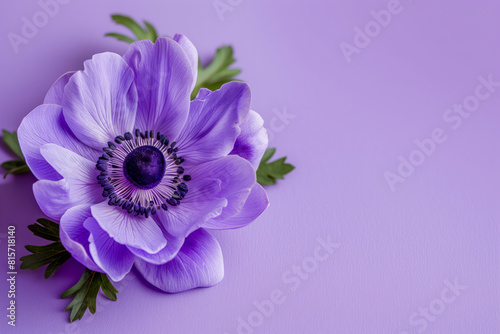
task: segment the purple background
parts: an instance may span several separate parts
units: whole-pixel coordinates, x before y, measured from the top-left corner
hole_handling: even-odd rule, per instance
[[[257,221],[242,230],[215,232],[225,255],[225,278],[218,286],[172,295],[161,293],[140,279],[135,271],[116,287],[120,292],[116,303],[99,297],[97,314],[70,325],[64,307],[70,302],[57,297],[77,281],[82,269],[76,262],[64,266],[55,276],[45,282],[42,271],[20,272],[17,277],[17,328],[6,326],[7,289],[5,278],[0,280],[0,332],[5,333],[238,333],[239,318],[253,322],[253,333],[448,333],[496,333],[500,331],[499,213],[500,165],[499,124],[500,90],[493,93],[455,130],[443,118],[445,111],[474,93],[480,75],[500,81],[499,3],[494,1],[401,1],[402,11],[347,63],[339,44],[353,44],[356,26],[362,29],[373,19],[370,12],[387,8],[387,1],[233,1],[232,10],[219,17],[211,1],[132,1],[72,0],[58,9],[58,13],[15,53],[6,35],[10,32],[20,34],[24,16],[29,20],[42,9],[36,0],[2,0],[0,7],[0,128],[15,130],[24,116],[41,102],[50,85],[64,72],[82,68],[82,62],[100,51],[125,52],[127,44],[102,36],[109,31],[126,31],[113,24],[108,15],[118,12],[149,20],[164,34],[184,33],[195,43],[203,60],[208,60],[219,45],[233,44],[241,76],[253,89],[253,108],[262,114],[273,134],[271,145],[298,167],[283,182],[268,188],[271,206]],[[4,278],[6,270],[6,226],[16,225],[18,258],[27,253],[21,246],[40,242],[24,227],[42,216],[30,190],[35,178],[23,175],[0,181],[1,230],[0,267]],[[407,158],[417,147],[414,141],[430,137],[434,128],[442,128],[446,137],[404,183],[398,183],[393,193],[384,177],[385,171],[397,172],[400,155]],[[318,245],[317,237],[329,237],[341,246],[315,268],[311,257]],[[285,300],[261,321],[253,302],[270,299],[273,290],[282,290]],[[292,266],[304,264],[311,271],[298,287],[288,281],[299,276],[290,273]],[[446,280],[467,286],[456,295],[446,289]],[[431,307],[438,314],[427,319],[419,313]],[[2,144],[0,161],[11,158]]]

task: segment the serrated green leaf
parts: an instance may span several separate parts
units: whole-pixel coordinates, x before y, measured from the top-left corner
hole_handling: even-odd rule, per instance
[[[53,275],[54,275],[57,270],[63,264],[68,260],[71,258],[71,254],[67,251],[66,253],[62,255],[57,259],[48,265],[45,271],[44,275],[45,279],[47,279]]]
[[[90,272],[86,275],[84,274],[86,277],[83,283],[74,296],[74,299],[70,303],[64,310],[71,310],[70,317],[70,323],[78,319],[79,320],[82,318],[87,308],[92,307],[93,301],[97,299],[98,290],[95,289],[95,285],[99,286],[97,281],[100,276],[97,272],[94,272],[87,269],[84,270]],[[80,281],[76,284],[80,285]]]
[[[241,80],[229,79],[225,79],[227,80],[223,80],[216,82],[212,83],[208,83],[203,87],[201,88],[205,88],[210,90],[213,91],[220,89],[221,86],[229,82],[234,81],[239,81]]]
[[[3,140],[7,146],[11,149],[12,152],[22,160],[24,161],[24,157],[21,150],[18,139],[17,133],[16,131],[10,132],[4,129],[3,131],[2,129],[3,136]]]
[[[135,35],[136,39],[127,36],[122,34],[116,33],[107,33],[105,36],[113,37],[119,40],[124,42],[131,43],[140,40],[150,40],[154,43],[158,37],[157,31],[151,23],[144,21],[144,29],[140,24],[130,17],[122,15],[116,14],[111,16],[111,17],[114,22],[127,28]]]
[[[71,254],[66,250],[60,241],[59,234],[59,225],[56,223],[44,218],[37,219],[37,223],[27,226],[34,235],[55,242],[42,246],[26,245],[25,248],[33,254],[24,256],[19,259],[22,261],[20,268],[34,270],[47,265],[44,275],[46,279],[52,276],[61,265],[71,258]]]
[[[59,236],[59,224],[56,223],[48,219],[44,218],[40,218],[36,220],[36,222],[44,227],[49,231],[55,235],[55,236]]]
[[[112,284],[108,278],[106,274],[101,273],[101,288],[104,294],[110,299],[114,301],[118,300],[116,295],[118,291]]]
[[[54,241],[59,241],[59,236],[54,236],[54,235],[39,227],[35,225],[29,225],[28,228],[34,235],[47,240]]]
[[[75,285],[63,292],[60,298],[63,299],[69,298],[76,295],[87,279],[90,274],[92,273],[92,271],[86,269],[79,280]]]
[[[26,247],[29,251],[34,252],[33,254],[24,256],[20,259],[22,262],[20,268],[34,270],[39,268],[48,264],[49,266],[46,270],[45,276],[47,278],[51,276],[55,273],[54,266],[56,269],[71,257],[70,253],[66,251],[60,242],[56,242],[56,243],[49,245],[51,249],[42,249],[41,252],[37,252],[37,250],[32,248]],[[54,263],[58,263],[58,265],[51,265]]]
[[[225,69],[213,74],[208,82],[212,82],[225,81],[230,81],[234,80],[234,77],[241,73],[241,69]]]
[[[26,245],[25,248],[32,253],[42,254],[45,253],[52,253],[60,251],[65,250],[65,249],[62,244],[58,241],[55,242],[47,245],[42,246]]]
[[[144,24],[150,40],[151,40],[154,42],[158,38],[158,34],[155,28],[152,24],[147,21],[144,21]]]
[[[4,175],[4,179],[10,174],[22,174],[30,172],[29,167],[27,166],[20,147],[18,140],[17,131],[10,132],[6,130],[2,130],[3,136],[3,140],[13,153],[21,159],[19,160],[13,160],[7,161],[1,164],[1,167],[8,171]]]
[[[241,73],[241,69],[229,68],[236,60],[233,57],[233,48],[230,46],[224,46],[217,49],[214,58],[211,63],[204,68],[199,61],[198,70],[198,75],[196,84],[191,96],[191,100],[195,98],[201,88],[206,88],[212,90],[217,90],[224,84],[231,81],[236,81],[235,76]]]
[[[265,163],[275,154],[276,150],[276,148],[267,148],[261,160],[261,164],[264,163]]]
[[[268,162],[272,157],[277,149],[274,148],[268,148],[264,154],[257,171],[257,182],[262,185],[271,185],[275,184],[277,179],[284,179],[284,175],[289,173],[295,168],[292,164],[285,163],[286,157],[281,158],[269,163]]]
[[[3,169],[9,170],[20,167],[27,164],[22,160],[11,160],[5,162],[0,165]]]
[[[1,164],[1,167],[8,171],[4,174],[4,178],[5,178],[10,174],[21,174],[30,172],[30,171],[24,160],[11,160],[5,162]]]
[[[8,170],[4,175],[4,180],[8,175],[13,174],[22,174],[29,173],[30,171],[29,167],[25,164],[24,165]]]
[[[116,23],[124,26],[127,28],[132,31],[132,33],[136,36],[138,40],[144,39],[145,35],[145,31],[136,21],[131,18],[127,16],[116,14],[111,16],[112,20]]]
[[[60,298],[68,298],[75,297],[65,309],[67,311],[71,310],[70,317],[70,322],[81,319],[85,313],[87,309],[94,315],[96,311],[96,301],[99,290],[101,289],[106,296],[112,300],[116,301],[116,293],[118,293],[105,274],[92,271],[86,268],[78,282],[63,293]]]
[[[36,224],[28,225],[28,229],[36,236],[52,241],[59,241],[59,229],[57,226],[57,230],[52,229],[42,225],[38,224],[34,223]]]
[[[126,36],[122,34],[116,33],[108,33],[104,35],[108,37],[113,37],[120,41],[125,41],[123,42],[132,43],[136,41],[133,38]]]

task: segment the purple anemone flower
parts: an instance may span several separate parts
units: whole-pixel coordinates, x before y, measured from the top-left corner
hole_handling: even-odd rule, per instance
[[[245,226],[257,218],[269,205],[265,190],[256,182],[256,169],[267,146],[267,137],[262,118],[250,108],[251,93],[247,83],[229,82],[216,91],[202,89],[192,102],[190,97],[197,75],[198,55],[194,46],[185,36],[177,35],[173,38],[159,38],[156,42],[140,41],[133,43],[124,56],[109,52],[96,55],[84,63],[84,70],[65,74],[51,87],[43,103],[25,117],[18,130],[19,142],[28,165],[38,180],[33,187],[35,197],[42,211],[48,216],[59,221],[61,242],[75,259],[91,270],[105,273],[114,281],[119,281],[135,266],[146,280],[163,291],[174,292],[214,285],[223,278],[224,272],[221,247],[206,229],[231,229]]]

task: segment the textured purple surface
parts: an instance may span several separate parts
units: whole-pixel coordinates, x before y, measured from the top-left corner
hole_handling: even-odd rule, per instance
[[[241,76],[253,89],[253,108],[262,114],[272,134],[271,146],[278,146],[278,155],[286,155],[298,168],[276,186],[267,188],[272,205],[262,217],[244,229],[214,233],[221,244],[225,259],[225,278],[218,286],[167,296],[151,287],[134,272],[116,287],[120,292],[116,303],[99,298],[96,316],[86,315],[82,321],[69,325],[67,312],[62,311],[68,302],[57,297],[78,279],[82,268],[73,261],[46,282],[41,271],[19,273],[17,277],[17,328],[6,325],[7,290],[6,279],[0,279],[1,333],[239,333],[283,333],[496,333],[500,331],[499,211],[500,167],[499,130],[500,87],[476,89],[481,77],[500,81],[499,5],[492,1],[435,2],[402,0],[391,20],[348,64],[340,48],[342,41],[352,45],[356,27],[363,29],[373,18],[370,12],[388,8],[387,1],[276,1],[272,2],[234,1],[221,20],[211,1],[69,1],[15,53],[7,36],[9,32],[20,34],[24,16],[29,20],[42,9],[36,0],[3,1],[0,5],[0,74],[1,128],[16,129],[24,115],[41,103],[48,88],[64,72],[81,68],[83,61],[100,51],[125,52],[126,44],[102,37],[105,32],[119,30],[108,18],[111,13],[119,12],[150,20],[165,34],[184,33],[195,43],[203,60],[210,57],[216,47],[225,43],[234,44],[238,66],[244,70]],[[31,192],[32,176],[9,177],[0,183],[1,231],[0,257],[2,276],[6,277],[6,226],[16,225],[18,257],[26,254],[21,245],[40,242],[24,228],[41,215]],[[419,160],[415,141],[433,137],[440,141],[432,153],[392,192],[384,176],[385,171],[396,173],[401,157]],[[458,125],[458,117],[447,112],[455,104],[472,103],[475,92],[484,100]],[[274,299],[275,305],[260,316],[254,303]],[[319,247],[318,237],[340,244],[327,253]],[[304,266],[311,273],[293,274],[294,265]],[[456,281],[464,289],[455,291],[447,287]],[[1,146],[0,161],[11,158]],[[241,318],[250,326],[244,331]],[[323,261],[311,260],[314,254]]]

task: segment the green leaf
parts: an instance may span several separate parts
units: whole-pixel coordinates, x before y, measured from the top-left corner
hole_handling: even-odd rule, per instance
[[[262,185],[271,185],[275,184],[277,179],[284,179],[284,175],[289,173],[295,168],[292,164],[285,163],[286,157],[281,158],[269,163],[268,162],[272,157],[277,150],[274,148],[268,148],[264,154],[257,171],[257,182]]]
[[[139,40],[143,38],[144,34],[144,30],[136,21],[131,18],[127,16],[116,14],[111,16],[112,20],[116,23],[124,26],[131,30],[134,34]]]
[[[117,39],[117,40],[122,41],[129,43],[133,43],[135,41],[134,39],[129,37],[122,34],[116,33],[108,33],[104,36],[113,37]]]
[[[23,174],[31,172],[29,168],[24,161],[19,161],[19,166],[8,169],[8,170],[4,175],[4,180],[8,175],[13,174]],[[3,168],[5,163],[3,164],[2,165]]]
[[[22,262],[20,268],[34,270],[47,265],[44,276],[47,279],[53,275],[61,265],[71,258],[71,254],[66,250],[60,241],[59,234],[59,224],[43,218],[37,220],[37,224],[28,225],[28,228],[32,231],[34,235],[54,242],[47,245],[41,246],[26,245],[25,248],[32,254],[19,258]]]
[[[22,263],[21,265],[21,269],[27,269],[34,270],[46,265],[54,262],[58,262],[62,261],[61,265],[72,256],[66,251],[61,242],[55,242],[48,245],[42,246],[36,246],[28,245],[24,247],[33,254],[25,256],[21,258]],[[47,278],[51,276],[50,274]]]
[[[1,164],[1,167],[9,171],[9,170],[21,167],[27,164],[22,160],[10,160]]]
[[[118,293],[105,274],[92,271],[86,268],[83,273],[80,279],[76,284],[65,291],[60,298],[64,299],[74,297],[70,304],[65,309],[66,311],[71,310],[70,317],[70,322],[81,319],[88,308],[93,315],[96,311],[96,301],[100,288],[106,296],[113,301],[117,301],[116,293]]]
[[[239,81],[241,80],[227,79],[225,80],[223,80],[212,83],[209,83],[207,84],[203,87],[201,88],[206,88],[212,91],[214,91],[220,89],[220,87],[226,83],[233,81]]]
[[[37,218],[37,223],[42,226],[56,236],[59,237],[59,224],[48,219],[44,218],[39,218],[38,220]]]
[[[146,28],[146,30],[149,36],[149,39],[155,42],[158,37],[158,34],[155,28],[152,24],[147,21],[143,21]]]
[[[27,166],[24,158],[18,141],[18,137],[16,131],[12,132],[12,133],[6,130],[2,130],[3,136],[3,140],[13,153],[21,159],[19,160],[13,160],[7,161],[1,164],[1,167],[8,171],[4,175],[4,179],[10,174],[22,174],[30,172],[29,167]]]
[[[4,175],[4,179],[5,178],[10,174],[22,174],[30,172],[29,168],[24,160],[11,160],[3,163],[0,166],[7,171]]]
[[[28,229],[36,236],[52,241],[60,241],[59,234],[59,225],[56,223],[44,218],[37,219],[37,224],[28,225]]]
[[[67,251],[66,253],[60,256],[48,265],[46,269],[44,274],[44,278],[47,279],[53,275],[54,275],[57,270],[63,264],[69,259],[71,258],[71,254]]]
[[[108,278],[106,274],[101,274],[101,288],[104,294],[110,299],[114,301],[118,300],[117,299],[116,293],[118,293],[118,291],[112,284]]]
[[[24,161],[24,159],[19,143],[17,133],[16,131],[10,132],[4,129],[3,131],[2,129],[3,136],[3,140],[7,146],[11,149],[12,152],[22,160]]]
[[[140,40],[150,40],[154,43],[158,37],[158,33],[152,24],[146,21],[143,21],[145,28],[133,19],[127,16],[116,14],[111,16],[111,17],[114,22],[127,28],[135,35],[136,39],[127,36],[122,34],[116,33],[107,33],[105,36],[113,37],[121,41],[129,43]]]
[[[241,73],[241,69],[229,68],[236,60],[233,57],[233,48],[230,46],[224,46],[217,49],[214,58],[210,64],[205,67],[203,67],[199,61],[198,68],[198,76],[197,81],[191,96],[191,100],[195,98],[201,88],[206,88],[212,90],[217,90],[225,83],[236,80],[234,77]]]
[[[93,271],[86,269],[85,269],[81,277],[77,283],[73,286],[65,291],[64,291],[60,297],[62,299],[66,299],[75,296],[82,287]]]
[[[276,148],[267,148],[261,160],[261,163],[265,163],[266,162],[275,154],[276,150]]]

